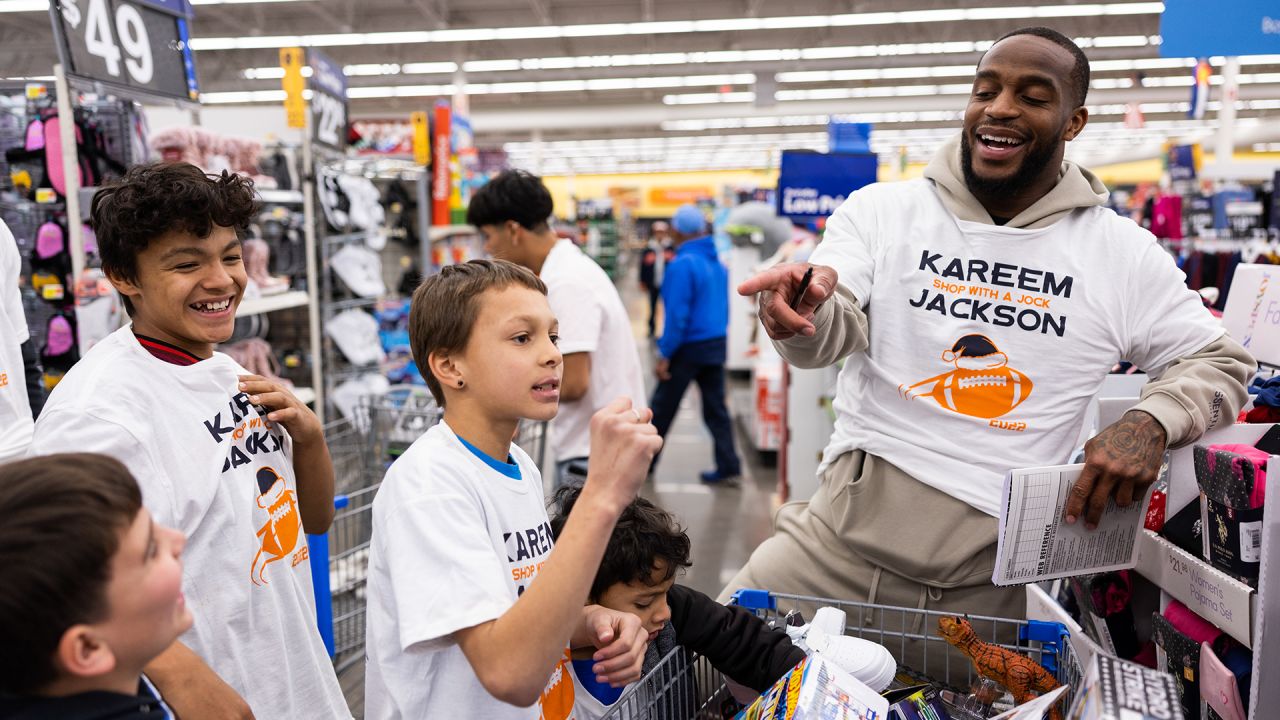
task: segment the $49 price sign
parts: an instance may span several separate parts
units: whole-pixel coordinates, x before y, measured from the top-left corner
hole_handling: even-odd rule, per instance
[[[179,13],[166,11],[152,5],[132,0],[58,0],[54,21],[62,61],[70,73],[94,80],[184,99],[196,99],[197,91],[186,18]]]

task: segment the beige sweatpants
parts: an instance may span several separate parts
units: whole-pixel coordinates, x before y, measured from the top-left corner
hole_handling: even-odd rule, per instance
[[[850,632],[885,645],[902,666],[962,689],[969,687],[969,662],[937,636],[937,615],[916,610],[968,614],[981,639],[1012,643],[1010,624],[979,620],[978,616],[1019,619],[1025,616],[1025,590],[1020,587],[1000,588],[990,583],[995,557],[997,520],[917,480],[882,459],[855,450],[838,458],[824,473],[818,490],[810,501],[785,504],[775,515],[775,534],[756,549],[744,567],[721,592],[722,603],[738,588],[755,588],[780,593],[907,608],[903,610],[846,608]],[[779,605],[800,609],[808,619],[820,603],[787,600]]]

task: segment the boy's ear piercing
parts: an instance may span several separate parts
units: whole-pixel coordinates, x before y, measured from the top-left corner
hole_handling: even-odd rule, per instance
[[[464,381],[460,379],[460,380],[457,381],[457,387],[462,388],[464,385]]]

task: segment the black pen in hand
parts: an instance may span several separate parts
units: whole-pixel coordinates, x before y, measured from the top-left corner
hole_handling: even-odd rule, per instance
[[[810,265],[803,276],[799,286],[790,301],[789,306],[793,311],[797,309],[811,282],[814,268]]]

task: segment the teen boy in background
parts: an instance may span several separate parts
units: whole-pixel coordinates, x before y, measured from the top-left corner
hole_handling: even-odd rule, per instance
[[[551,194],[539,178],[519,169],[500,173],[474,194],[468,207],[468,222],[480,229],[486,239],[485,249],[491,256],[527,267],[547,285],[547,302],[559,322],[563,372],[559,410],[552,425],[552,444],[557,464],[556,486],[566,483],[571,475],[580,483],[585,476],[590,446],[590,418],[618,396],[628,397],[636,408],[644,407],[645,395],[641,365],[626,309],[612,281],[599,265],[570,240],[560,239],[547,223],[554,209]]]

